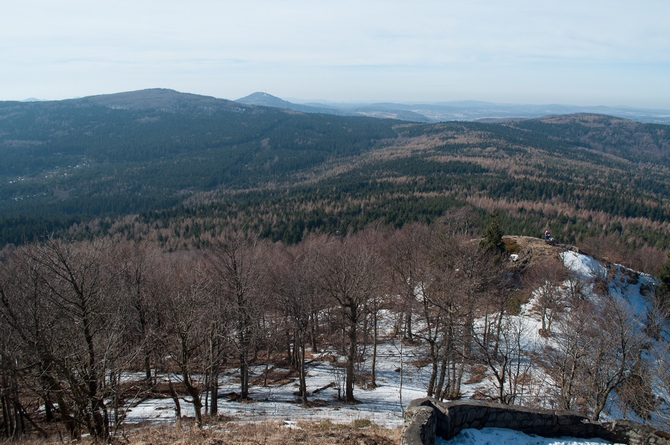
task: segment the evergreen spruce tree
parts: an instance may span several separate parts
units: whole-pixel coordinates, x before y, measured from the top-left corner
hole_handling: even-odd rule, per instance
[[[495,211],[489,214],[489,223],[485,229],[482,241],[482,246],[484,249],[493,251],[496,255],[500,255],[505,252],[505,246],[503,240],[503,233],[500,220],[499,212]]]

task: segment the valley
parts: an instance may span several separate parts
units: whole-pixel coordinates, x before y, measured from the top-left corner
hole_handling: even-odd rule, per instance
[[[0,171],[0,244],[20,244],[52,233],[88,237],[121,232],[127,237],[149,236],[171,248],[202,243],[198,236],[204,231],[216,234],[226,226],[246,227],[276,241],[297,242],[307,233],[345,233],[375,222],[399,227],[410,222],[432,222],[450,209],[469,208],[482,216],[498,209],[509,233],[536,236],[549,226],[559,239],[572,244],[605,237],[627,253],[640,247],[662,251],[670,246],[667,223],[670,213],[670,138],[667,126],[641,123],[600,115],[577,114],[497,123],[457,122],[426,124],[380,119],[303,113],[275,108],[255,107],[219,99],[160,90],[143,91],[57,102],[3,103],[0,107],[0,153],[5,161]]]
[[[200,429],[229,422],[268,421],[281,423],[295,416],[315,422],[398,428],[407,401],[425,395],[446,400],[472,398],[505,404],[579,411],[593,420],[623,418],[662,427],[668,420],[668,340],[667,323],[670,232],[670,127],[603,115],[577,114],[488,122],[425,123],[319,113],[251,105],[167,90],[147,90],[53,102],[0,102],[0,346],[4,435],[30,433],[107,440],[128,426],[149,422],[186,423]],[[551,243],[540,237],[549,230]]]

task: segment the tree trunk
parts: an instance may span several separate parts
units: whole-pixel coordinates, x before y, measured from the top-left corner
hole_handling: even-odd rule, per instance
[[[4,435],[8,438],[14,437],[15,429],[10,409],[10,404],[8,398],[4,393],[5,391],[3,387],[3,392],[0,398],[0,404],[2,408],[3,413]]]
[[[151,353],[149,349],[145,346],[144,349],[144,359],[145,373],[145,377],[147,385],[150,389],[154,387],[152,373],[150,357]]]
[[[50,399],[49,395],[48,393],[43,396],[45,410],[46,420],[47,422],[51,422],[54,421],[54,414],[55,408],[53,404]]]
[[[219,340],[217,337],[217,332],[218,330],[215,322],[210,329],[210,349],[209,354],[210,358],[209,389],[209,414],[212,416],[216,416],[218,412],[218,386],[219,364]]]
[[[407,312],[406,314],[405,331],[405,338],[411,340],[413,339],[412,324],[412,316],[411,312]]]
[[[196,425],[201,429],[203,425],[202,414],[202,404],[200,391],[194,386],[192,384],[190,380],[190,376],[186,375],[184,381],[184,383],[187,391],[192,400],[190,401],[193,405],[194,409]]]
[[[376,365],[377,353],[378,333],[377,312],[376,309],[373,313],[373,349],[372,353],[371,374],[371,388],[377,388],[376,381]]]
[[[102,399],[97,397],[92,400],[91,406],[93,427],[95,437],[107,441],[109,437],[109,424],[106,405]]]
[[[178,394],[174,388],[173,384],[171,380],[168,375],[168,381],[169,389],[171,397],[172,398],[175,405],[175,416],[178,423],[180,422],[181,418],[181,407]]]
[[[136,308],[139,314],[140,330],[143,341],[142,347],[146,382],[148,387],[153,388],[152,378],[151,355],[151,350],[148,345],[147,336],[148,325],[144,309],[140,303],[141,299],[140,289],[138,287],[137,294],[137,301]]]
[[[70,439],[77,441],[81,440],[81,433],[78,425],[71,413],[66,403],[63,399],[59,397],[58,404],[58,408],[62,419],[64,423]]]
[[[440,363],[439,376],[435,391],[436,397],[440,400],[444,400],[444,392],[443,388],[444,388],[446,374],[447,366],[447,359],[446,355],[441,359]],[[448,387],[448,382],[447,385]]]
[[[305,332],[301,331],[300,336],[300,344],[299,351],[300,349],[299,360],[299,391],[303,406],[307,406],[308,402],[307,397],[306,376],[305,359],[305,344],[304,333]]]
[[[357,345],[356,339],[357,335],[356,323],[352,321],[350,325],[349,334],[349,348],[347,361],[345,391],[345,403],[355,403],[354,392],[354,387],[355,371],[354,367],[356,359]],[[351,319],[355,320],[356,319],[353,315]]]
[[[209,386],[210,402],[209,408],[209,412],[210,416],[216,416],[218,413],[218,370],[213,370],[210,377]]]
[[[435,342],[431,340],[430,343],[431,370],[431,374],[429,380],[427,390],[427,396],[432,397],[435,393],[435,385],[437,377],[438,369],[438,365],[437,348]]]
[[[310,331],[311,337],[312,351],[314,354],[318,353],[317,343],[316,332],[316,328],[318,320],[318,316],[314,313],[312,312],[311,316]]]
[[[241,390],[240,397],[243,401],[248,399],[248,393],[249,383],[248,379],[249,375],[248,367],[247,358],[245,353],[240,353],[240,388]]]
[[[449,398],[455,398],[460,394],[460,390],[463,376],[465,372],[465,365],[466,367],[465,359],[463,359],[457,368],[456,363],[454,360],[452,367],[454,378],[452,378],[452,396]]]
[[[25,432],[25,426],[24,419],[28,421],[39,433],[41,437],[45,439],[49,437],[48,433],[37,424],[29,415],[26,411],[24,407],[18,402],[16,402],[16,409],[20,412],[21,416],[22,427]]]
[[[289,329],[288,328],[285,332],[285,339],[286,355],[287,361],[289,364],[289,366],[295,369],[296,362],[294,354],[292,352],[292,348],[291,333]]]
[[[248,362],[250,343],[247,333],[250,323],[245,313],[242,318],[238,323],[239,362],[240,376],[240,397],[243,401],[248,399],[249,385],[249,371]],[[242,301],[240,296],[237,301]],[[243,303],[239,302],[238,303],[241,307]]]

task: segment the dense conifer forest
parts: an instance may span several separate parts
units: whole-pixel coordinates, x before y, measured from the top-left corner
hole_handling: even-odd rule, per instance
[[[274,241],[297,243],[309,232],[341,234],[376,223],[399,227],[411,222],[431,223],[450,209],[471,208],[481,216],[497,209],[507,233],[538,236],[548,227],[564,243],[592,242],[605,237],[627,252],[645,248],[660,252],[670,247],[668,220],[670,216],[670,135],[668,126],[635,122],[606,116],[582,114],[490,123],[464,122],[425,124],[367,118],[305,113],[243,104],[165,90],[148,90],[56,102],[0,102],[0,245],[18,245],[50,235],[87,239],[119,233],[130,239],[150,238],[169,249],[204,246],[203,233],[215,236],[229,226],[251,230]]]

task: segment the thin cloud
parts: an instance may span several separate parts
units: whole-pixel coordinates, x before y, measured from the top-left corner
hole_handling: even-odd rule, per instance
[[[670,50],[670,2],[607,0],[544,2],[517,0],[501,2],[495,0],[343,1],[304,0],[235,2],[210,0],[178,1],[113,1],[109,2],[26,0],[3,5],[4,24],[0,29],[0,99],[14,99],[33,96],[58,98],[152,86],[164,86],[223,97],[239,97],[260,89],[289,97],[317,97],[335,100],[428,100],[472,99],[535,102],[541,97],[557,102],[583,103],[582,97],[605,103],[626,98],[631,104],[670,108],[670,94],[657,73],[669,76]],[[522,93],[530,72],[535,76],[526,94]],[[478,97],[464,97],[465,92],[475,92]],[[381,70],[386,82],[376,79]],[[425,92],[425,85],[431,85],[432,93]],[[49,82],[33,80],[49,77]],[[605,85],[618,85],[614,91]],[[557,80],[556,72],[566,77]]]

